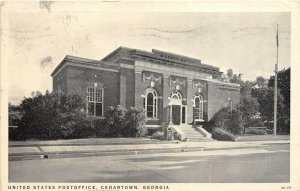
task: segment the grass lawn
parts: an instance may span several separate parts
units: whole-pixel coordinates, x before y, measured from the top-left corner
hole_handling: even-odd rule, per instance
[[[237,142],[246,141],[264,141],[281,140],[290,140],[290,135],[275,135],[277,136],[271,135],[244,135],[236,137],[235,141]]]

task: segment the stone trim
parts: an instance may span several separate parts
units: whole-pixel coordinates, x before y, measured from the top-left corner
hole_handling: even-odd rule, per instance
[[[220,84],[221,87],[223,84],[224,89],[226,86],[230,88],[231,86],[233,88],[240,89],[240,85],[238,84],[233,83],[223,82],[215,80],[206,80],[208,84],[217,84],[215,83]]]
[[[144,127],[146,127],[148,129],[156,129],[161,127],[161,125],[146,125],[148,124],[144,125]]]
[[[106,62],[95,60],[84,58],[72,56],[67,55],[61,62],[54,70],[51,74],[52,77],[56,76],[61,70],[61,69],[67,65],[74,65],[74,66],[90,68],[94,69],[110,71],[115,72],[119,72],[119,68],[120,68],[116,63],[108,62]]]
[[[156,77],[154,76],[158,75],[153,73],[153,72],[148,71],[144,71],[142,72],[143,76],[142,75],[143,82],[147,81],[154,82],[158,82],[158,84],[161,84],[162,80],[161,78],[161,74],[157,74],[160,76]],[[148,76],[147,74],[148,72]]]
[[[120,63],[120,67],[122,68],[133,69],[135,68],[134,65],[126,64]]]
[[[55,71],[50,75],[53,77],[54,77],[58,74],[59,74],[61,70],[62,70],[67,66],[72,66],[86,68],[99,70],[106,71],[115,72],[119,72],[119,69],[115,69],[103,67],[100,66],[90,65],[85,64],[85,65],[79,63],[75,63],[65,62],[59,67],[59,69]]]
[[[190,70],[185,68],[179,68],[175,70],[174,69],[172,66],[167,66],[155,63],[138,60],[136,61],[135,62],[135,68],[136,72],[139,71],[144,71],[142,70],[151,71],[156,73],[160,73],[164,75],[165,76],[163,77],[172,75],[181,77],[186,78],[186,76],[190,76],[190,78],[192,78],[202,80],[209,80],[209,78],[213,76],[210,75],[205,73],[198,72],[194,70]]]

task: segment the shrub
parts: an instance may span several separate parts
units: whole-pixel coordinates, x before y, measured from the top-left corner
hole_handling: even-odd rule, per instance
[[[226,125],[225,127],[226,121],[228,120],[229,112],[230,114],[230,109],[228,108],[224,108],[222,109],[216,113],[210,121],[210,126],[214,128],[215,127],[219,128],[226,129]]]
[[[95,133],[96,137],[105,137],[107,133],[106,132],[106,121],[103,119],[98,119],[96,120],[95,121]]]
[[[217,140],[220,141],[235,141],[235,138],[233,134],[226,131],[220,128],[215,128],[212,133],[212,138]]]
[[[234,134],[237,135],[237,134],[241,134],[244,128],[244,124],[241,112],[237,110],[230,111],[230,109],[228,108],[223,108],[223,109],[216,113],[213,117],[209,123],[205,124],[205,126],[206,130],[211,131],[210,129],[217,128],[219,128]]]
[[[160,131],[156,131],[151,137],[151,139],[165,140],[164,139],[164,133]]]
[[[127,109],[120,105],[116,106],[118,107],[114,107],[110,106],[105,112],[105,116],[104,135],[107,137],[122,137],[123,135],[123,131],[125,124],[125,115],[127,111]]]
[[[262,119],[260,118],[251,118],[247,124],[245,125],[248,127],[261,127],[265,125]]]
[[[60,114],[61,121],[60,130],[61,138],[67,139],[74,138],[84,138],[91,137],[95,135],[95,131],[93,127],[93,117],[87,117],[85,112],[79,111],[75,111],[75,112],[65,115],[67,114]]]
[[[248,134],[259,135],[267,135],[267,131],[263,129],[249,129],[245,132]]]
[[[225,125],[227,130],[235,135],[239,135],[242,134],[244,128],[242,116],[240,112],[236,110],[233,110],[232,112],[228,114],[227,121],[226,120]]]
[[[23,99],[19,109],[22,114],[22,117],[19,123],[18,133],[23,136],[18,139],[27,139],[31,138],[42,139],[49,139],[72,138],[80,138],[92,136],[94,134],[93,123],[94,118],[87,118],[86,113],[84,109],[85,105],[83,101],[80,96],[76,94],[72,95],[64,95],[56,93],[49,93],[48,91],[43,95],[38,92],[32,94],[32,97]]]
[[[147,133],[147,128],[144,127],[145,123],[145,112],[144,114],[143,110],[139,110],[135,108],[131,107],[127,112],[125,115],[125,126],[123,130],[123,136],[130,136],[128,137],[139,136],[137,137],[145,136]]]
[[[128,137],[143,136],[148,133],[147,132],[146,128],[144,127],[145,121],[145,115],[143,111],[142,110],[138,110],[135,108],[131,108],[128,110],[124,107],[119,105],[116,107],[110,107],[106,110],[105,115],[105,119],[103,123],[103,127],[98,131],[103,131],[103,133],[97,133],[102,135],[105,137]]]

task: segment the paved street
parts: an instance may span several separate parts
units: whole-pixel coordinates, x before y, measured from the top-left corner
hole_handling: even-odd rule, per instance
[[[239,182],[246,183],[289,182],[290,167],[289,158],[289,144],[280,144],[262,143],[259,147],[255,147],[228,149],[215,149],[204,151],[192,151],[188,152],[144,154],[129,155],[99,156],[79,158],[62,158],[14,161],[9,161],[9,180],[12,182],[106,182],[141,182],[184,183],[226,183],[224,182],[232,183]]]

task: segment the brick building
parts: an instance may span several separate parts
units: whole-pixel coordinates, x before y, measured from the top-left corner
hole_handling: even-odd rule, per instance
[[[154,49],[150,52],[123,47],[119,47],[101,60],[95,60],[70,56],[66,56],[56,68],[51,75],[53,78],[53,91],[60,90],[67,94],[82,92],[87,102],[87,110],[89,114],[102,118],[106,109],[110,106],[122,105],[128,107],[144,108],[147,118],[146,127],[150,129],[155,129],[167,124],[176,125],[193,124],[193,122],[200,122],[209,121],[217,111],[226,106],[235,107],[238,103],[240,99],[240,86],[236,84],[218,81],[218,78],[221,74],[219,68],[202,63],[201,60]]]

